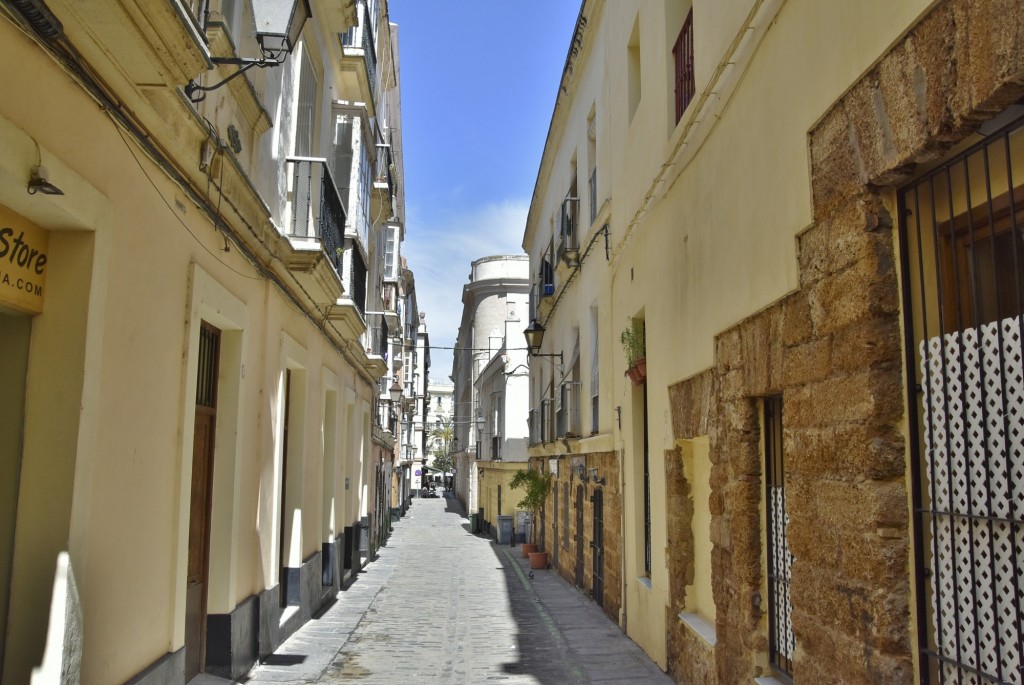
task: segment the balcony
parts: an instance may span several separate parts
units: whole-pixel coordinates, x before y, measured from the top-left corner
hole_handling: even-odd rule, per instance
[[[286,234],[291,248],[283,257],[286,268],[297,273],[299,279],[317,302],[333,303],[342,295],[343,253],[343,239],[346,214],[326,160],[321,158],[289,157],[286,161],[289,166],[289,199]]]
[[[393,157],[391,144],[383,142],[378,131],[378,141],[376,145],[376,161],[371,202],[371,208],[372,216],[387,219],[394,217],[395,211],[395,193]]]
[[[397,330],[400,328],[401,324],[397,308],[398,294],[398,288],[397,283],[391,282],[385,282],[383,285],[382,298],[382,307],[385,312],[385,320],[388,326]]]
[[[562,204],[559,223],[559,238],[556,255],[558,260],[573,268],[579,265],[579,238],[578,234],[579,224],[579,198],[573,197],[566,197]]]
[[[582,390],[582,382],[565,382],[560,387],[560,396],[561,402],[556,413],[556,434],[558,438],[577,438],[581,436],[581,420],[579,404]]]
[[[344,251],[344,276],[343,281],[346,297],[333,301],[327,312],[328,318],[338,326],[346,339],[358,340],[366,329],[364,317],[366,308],[366,279],[367,271],[361,249],[353,238],[348,238]]]
[[[386,361],[389,356],[389,327],[383,316],[379,314],[368,314],[366,318],[367,324],[367,328],[363,338],[363,344],[368,356],[377,357]]]
[[[540,434],[541,442],[547,443],[555,440],[555,415],[554,398],[546,398],[541,401],[540,420]]]
[[[368,8],[363,3],[359,13],[359,24],[351,27],[341,35],[342,56],[340,69],[343,84],[342,99],[364,103],[369,111],[369,116],[376,116],[377,90],[377,56],[374,36]]]

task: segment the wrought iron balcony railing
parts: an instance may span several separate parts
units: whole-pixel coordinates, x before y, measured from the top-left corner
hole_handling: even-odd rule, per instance
[[[546,443],[555,441],[555,410],[553,398],[544,398],[541,403],[541,441]]]
[[[325,253],[341,278],[343,271],[343,239],[346,216],[344,208],[326,160],[322,158],[290,157],[286,160],[291,168],[292,199],[288,230],[290,237],[315,238],[319,240]]]
[[[374,103],[377,103],[377,58],[373,33],[373,23],[370,19],[369,8],[364,4],[362,14],[359,25],[350,27],[347,32],[341,35],[341,41],[343,48],[356,48],[362,50],[367,74],[367,80],[370,86]]]
[[[582,382],[564,382],[560,387],[561,397],[561,404],[556,414],[557,437],[579,437],[581,433],[581,421],[579,404],[582,388]]]
[[[382,315],[370,313],[366,315],[367,328],[364,334],[364,347],[368,354],[375,355],[387,359],[389,355],[389,339],[388,335],[389,331],[387,323]]]

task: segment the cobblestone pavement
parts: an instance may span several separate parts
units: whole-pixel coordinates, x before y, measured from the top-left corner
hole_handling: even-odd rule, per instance
[[[535,571],[533,580],[518,547],[497,546],[484,537],[472,535],[460,504],[454,498],[416,499],[377,558],[321,616],[307,623],[273,655],[243,678],[242,682],[263,685],[278,683],[358,683],[368,685],[485,685],[489,683],[512,685],[622,684],[627,685],[667,684],[673,682],[586,597],[552,571]],[[204,676],[204,684],[228,682]]]

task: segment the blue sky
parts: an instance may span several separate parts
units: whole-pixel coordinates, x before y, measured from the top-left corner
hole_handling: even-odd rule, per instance
[[[426,313],[431,345],[452,346],[460,323],[462,286],[467,282],[471,261],[487,255],[520,253],[523,230],[559,82],[580,5],[577,0],[389,0],[389,15],[399,26],[407,233],[403,252],[415,274],[420,311]],[[431,379],[447,381],[451,368],[451,351],[432,350]]]

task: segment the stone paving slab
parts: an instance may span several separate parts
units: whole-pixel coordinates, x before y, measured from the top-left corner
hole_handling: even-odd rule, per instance
[[[497,546],[484,536],[472,535],[460,503],[448,496],[442,499],[417,499],[379,555],[325,611],[302,627],[274,654],[239,681],[256,685],[293,685],[297,683],[359,683],[363,685],[584,685],[590,683],[633,685],[666,685],[672,682],[591,600],[552,571],[536,571],[530,580],[528,562],[516,547]],[[204,676],[191,685],[227,685],[230,681]]]

